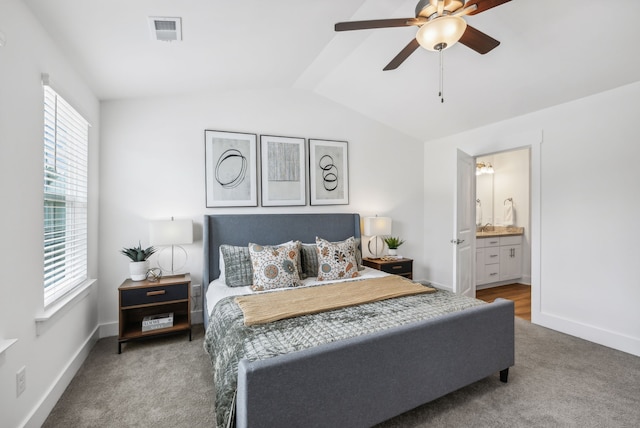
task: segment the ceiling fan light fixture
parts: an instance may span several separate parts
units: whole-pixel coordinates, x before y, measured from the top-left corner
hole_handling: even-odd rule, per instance
[[[431,51],[438,51],[446,49],[457,43],[466,30],[467,24],[465,20],[458,16],[445,15],[433,19],[422,25],[417,32],[416,38],[420,45],[424,48]]]

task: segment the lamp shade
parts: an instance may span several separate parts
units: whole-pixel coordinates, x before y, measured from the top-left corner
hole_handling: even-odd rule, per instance
[[[417,32],[416,38],[420,45],[427,50],[434,51],[443,50],[453,45],[461,38],[465,31],[467,26],[466,21],[460,17],[456,16],[440,16],[422,25]]]
[[[191,244],[193,241],[193,231],[192,220],[159,220],[150,222],[150,244],[162,246],[165,245],[170,245]]]
[[[392,220],[390,217],[365,217],[364,220],[364,236],[382,236],[391,234]]]

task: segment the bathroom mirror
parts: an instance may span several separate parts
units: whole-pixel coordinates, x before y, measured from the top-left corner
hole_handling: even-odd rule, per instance
[[[513,203],[515,218],[515,225],[522,227],[528,226],[529,216],[529,185],[530,163],[529,149],[521,149],[512,151],[492,154],[477,157],[475,162],[493,166],[494,174],[487,173],[476,175],[476,202],[476,218],[476,225],[482,225],[491,224],[497,226],[503,225],[505,200],[510,198]]]
[[[493,182],[495,173],[493,174],[486,174],[476,175],[476,225],[481,226],[490,223],[494,224],[493,205],[494,207],[494,197],[493,193],[494,189],[494,184]],[[486,161],[487,158],[481,158]]]

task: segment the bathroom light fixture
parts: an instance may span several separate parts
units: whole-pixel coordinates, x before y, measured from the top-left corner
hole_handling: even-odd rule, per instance
[[[364,217],[364,235],[370,237],[368,244],[368,250],[376,258],[380,257],[381,248],[379,252],[378,242],[382,241],[382,248],[384,248],[383,236],[387,236],[391,234],[392,220],[390,217]],[[370,247],[373,240],[375,243],[375,251]]]
[[[490,163],[489,163],[480,162],[476,163],[476,176],[478,176],[484,174],[494,174],[495,171]]]
[[[174,220],[172,216],[172,220],[166,220],[152,221],[150,224],[150,244],[156,246],[167,246],[158,253],[158,265],[163,272],[168,272],[172,275],[177,272],[185,266],[188,258],[186,251],[179,244],[191,244],[193,241],[193,229],[192,220]],[[176,249],[181,250],[176,255]],[[171,249],[170,253],[166,250]]]

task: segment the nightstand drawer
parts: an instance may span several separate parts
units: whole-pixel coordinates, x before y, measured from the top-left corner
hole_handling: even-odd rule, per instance
[[[179,300],[184,300],[188,299],[188,283],[183,284],[167,285],[164,286],[160,285],[156,287],[147,287],[134,289],[124,290],[121,291],[121,305],[124,307],[137,305],[152,304],[160,302]]]
[[[390,263],[385,263],[380,266],[380,270],[384,272],[401,275],[401,274],[412,273],[412,260],[408,260],[406,261],[401,261]]]

